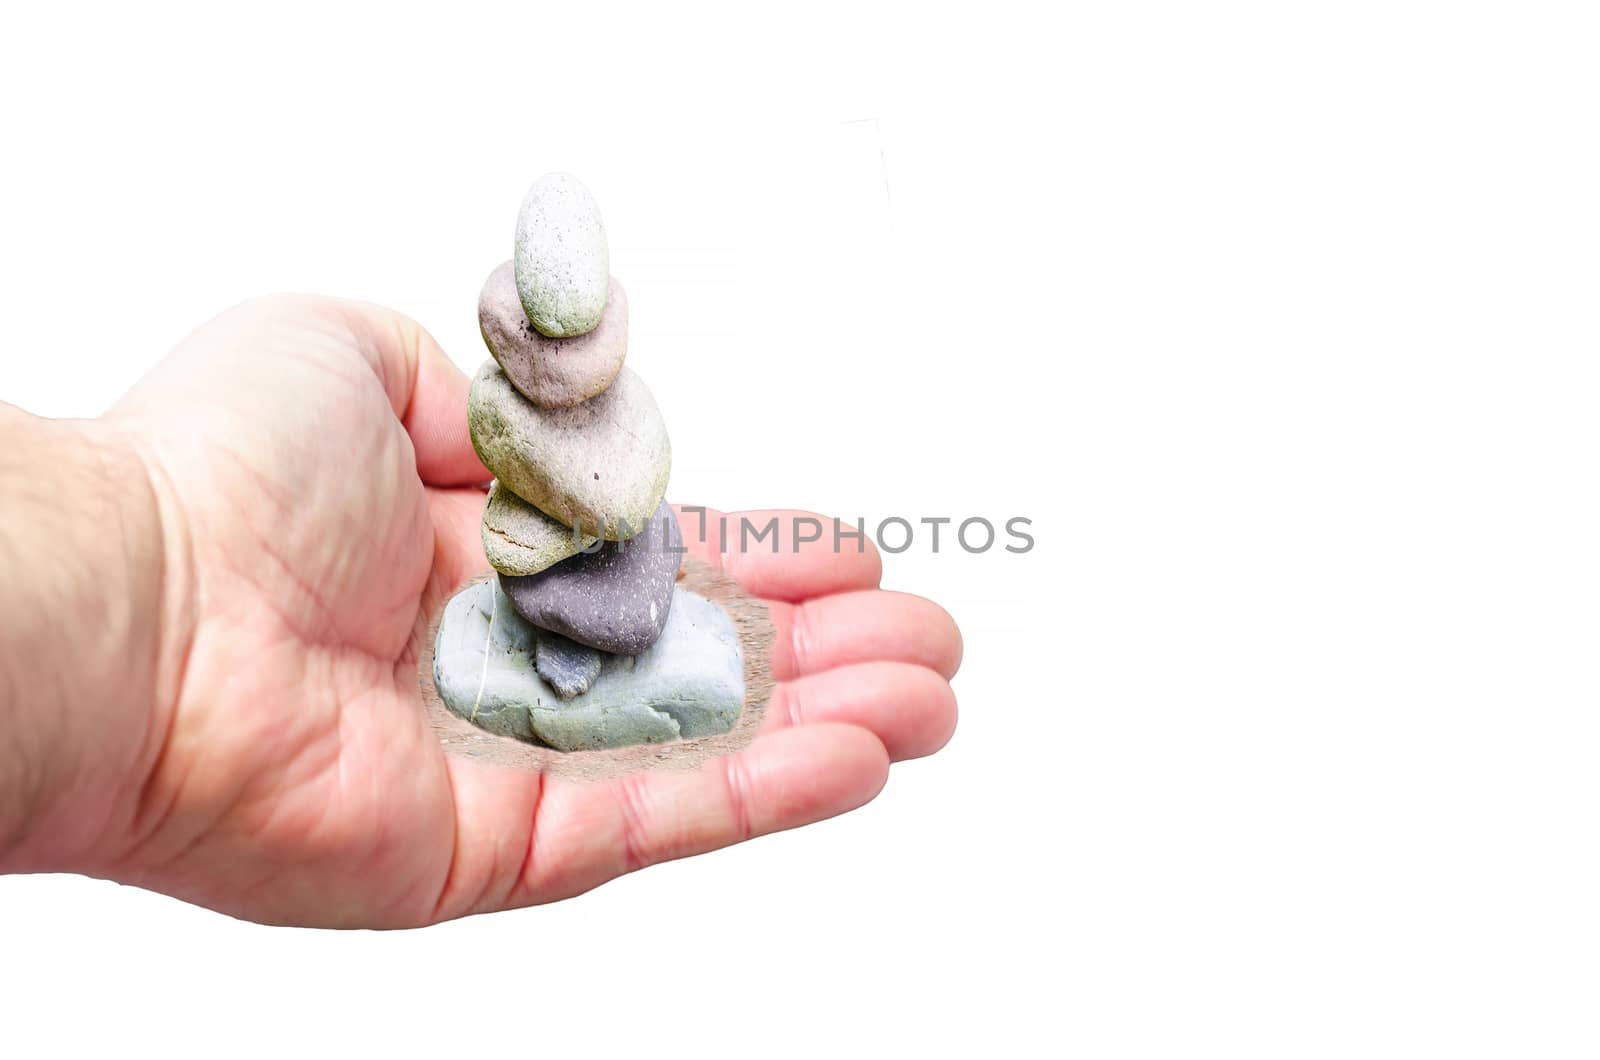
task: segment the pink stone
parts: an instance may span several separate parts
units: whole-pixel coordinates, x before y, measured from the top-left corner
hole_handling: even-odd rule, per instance
[[[550,338],[539,333],[527,318],[515,285],[512,262],[506,261],[491,273],[480,294],[479,309],[480,329],[488,349],[516,390],[538,406],[556,408],[574,406],[604,391],[616,377],[626,357],[628,333],[628,309],[625,291],[614,277],[610,280],[608,297],[600,322],[593,330],[572,338]]]

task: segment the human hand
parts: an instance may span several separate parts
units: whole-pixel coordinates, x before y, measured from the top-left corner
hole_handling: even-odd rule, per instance
[[[67,763],[9,853],[0,834],[0,868],[70,869],[135,884],[266,923],[403,927],[571,896],[635,868],[825,818],[868,802],[884,784],[889,761],[931,753],[949,739],[956,713],[948,681],[960,660],[960,634],[941,608],[915,597],[879,591],[880,560],[874,549],[834,551],[831,543],[721,556],[699,537],[700,516],[683,516],[685,545],[769,602],[778,635],[772,665],[777,684],[757,741],[694,772],[649,771],[602,782],[558,780],[445,755],[426,718],[416,682],[428,619],[465,580],[486,567],[477,530],[487,477],[466,435],[466,378],[416,323],[373,305],[287,295],[253,302],[217,317],[186,340],[91,431],[98,443],[136,454],[159,512],[162,586],[153,670],[161,676],[148,703],[92,702],[93,724],[72,725],[73,748],[56,747]]]

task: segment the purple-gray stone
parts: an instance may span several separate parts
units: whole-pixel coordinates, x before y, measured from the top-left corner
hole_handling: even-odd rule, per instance
[[[665,626],[682,554],[682,540],[672,508],[662,502],[643,531],[627,540],[602,542],[592,553],[581,553],[531,576],[501,576],[501,586],[516,611],[531,624],[601,651],[624,655],[638,655],[654,643]]]

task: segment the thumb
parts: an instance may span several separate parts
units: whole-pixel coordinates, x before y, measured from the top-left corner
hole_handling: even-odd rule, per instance
[[[368,357],[383,382],[393,408],[412,441],[419,476],[426,485],[446,487],[485,484],[492,477],[473,450],[467,426],[467,398],[470,380],[446,355],[426,329],[406,315],[376,304],[346,300],[338,305],[356,346]]]

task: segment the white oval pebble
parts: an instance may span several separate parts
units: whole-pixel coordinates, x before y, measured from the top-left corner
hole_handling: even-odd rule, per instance
[[[525,195],[518,218],[513,263],[517,291],[530,323],[542,334],[556,339],[587,334],[599,324],[606,304],[610,275],[608,246],[599,207],[585,186],[570,174],[555,172],[540,177]]]

